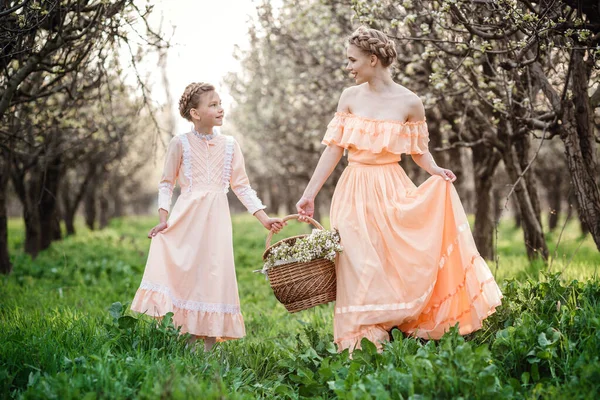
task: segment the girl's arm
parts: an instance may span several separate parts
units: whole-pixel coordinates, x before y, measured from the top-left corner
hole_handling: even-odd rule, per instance
[[[232,164],[232,171],[230,183],[232,189],[238,198],[247,209],[249,213],[256,217],[266,229],[273,230],[276,234],[285,224],[280,218],[271,218],[263,211],[266,207],[258,197],[256,193],[250,185],[248,177],[246,172],[243,154],[238,143],[234,139],[233,146],[234,144]]]
[[[178,137],[174,137],[170,142],[167,151],[163,171],[159,185],[158,197],[159,217],[159,224],[152,228],[148,234],[149,239],[157,235],[156,234],[163,230],[167,227],[167,220],[172,198],[173,189],[178,176],[181,163],[182,151],[182,147],[180,139]]]

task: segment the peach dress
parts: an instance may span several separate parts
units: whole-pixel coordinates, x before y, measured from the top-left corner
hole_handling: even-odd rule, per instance
[[[490,315],[501,302],[502,295],[486,263],[477,251],[462,204],[453,185],[439,176],[432,176],[417,188],[399,164],[401,154],[422,154],[428,151],[428,131],[425,121],[404,123],[399,121],[375,120],[339,111],[330,122],[322,144],[339,146],[348,150],[349,164],[338,181],[331,205],[331,225],[339,231],[344,251],[338,255],[336,264],[337,280],[337,295],[334,318],[334,337],[339,350],[360,348],[360,340],[365,337],[381,348],[381,343],[389,340],[388,331],[395,326],[410,335],[437,340],[451,327],[458,323],[461,335],[480,329],[483,319]]]
[[[205,135],[190,132],[174,137],[169,144],[163,173],[159,187],[159,208],[169,211],[174,184],[177,179],[182,190],[168,218],[168,227],[152,239],[147,262],[142,281],[131,306],[132,310],[155,317],[162,317],[168,312],[173,312],[174,325],[181,326],[181,332],[203,337],[215,337],[221,340],[241,338],[245,336],[245,329],[240,307],[234,263],[231,221],[227,196],[229,185],[251,214],[265,207],[250,186],[244,165],[243,155],[237,142],[232,137],[219,134]]]

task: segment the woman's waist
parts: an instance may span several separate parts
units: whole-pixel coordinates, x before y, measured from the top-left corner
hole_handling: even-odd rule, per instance
[[[348,166],[350,168],[372,168],[381,167],[385,168],[396,167],[400,167],[400,165],[398,161],[387,162],[377,163],[370,163],[354,161],[349,161]]]
[[[348,154],[348,158],[349,164],[356,164],[379,165],[388,164],[393,163],[398,163],[401,159],[401,154],[392,153],[387,151],[383,151],[379,153],[374,153],[370,151],[362,150],[351,150]]]

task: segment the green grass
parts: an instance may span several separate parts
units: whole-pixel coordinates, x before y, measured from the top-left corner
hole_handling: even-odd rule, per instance
[[[597,277],[600,264],[600,255],[590,235],[581,237],[578,223],[573,220],[566,224],[564,231],[562,225],[552,232],[545,233],[550,255],[550,259],[547,265],[541,262],[530,263],[525,255],[525,248],[523,242],[523,233],[510,222],[499,225],[497,249],[499,261],[497,270],[494,262],[489,263],[490,267],[499,281],[511,278],[523,279],[530,278],[536,279],[540,273],[560,273],[565,280],[577,279],[582,280]]]
[[[332,305],[323,306],[291,315],[276,300],[263,276],[252,272],[260,267],[266,231],[248,215],[233,216],[236,268],[247,335],[246,339],[218,344],[214,352],[191,354],[167,317],[161,324],[133,315],[127,309],[141,279],[149,243],[145,236],[156,217],[140,217],[115,220],[106,230],[91,232],[78,225],[78,234],[56,243],[33,260],[23,253],[23,226],[20,220],[9,221],[9,242],[14,268],[12,275],[1,278],[0,301],[0,397],[75,399],[128,398],[344,398],[348,399],[423,398],[593,398],[600,389],[600,284],[596,278],[600,257],[590,238],[580,238],[575,224],[568,224],[550,267],[526,261],[521,232],[502,223],[498,235],[499,266],[489,263],[505,294],[503,306],[487,320],[483,329],[463,339],[453,331],[437,343],[405,338],[395,330],[395,340],[379,355],[368,343],[350,359],[346,353],[337,354],[332,343]],[[297,234],[308,228],[293,222],[283,231],[285,236]],[[558,236],[558,232],[547,235],[552,255]]]

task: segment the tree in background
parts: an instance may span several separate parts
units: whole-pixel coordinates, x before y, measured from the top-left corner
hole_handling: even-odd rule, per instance
[[[166,43],[148,27],[147,19],[152,7],[139,8],[134,1],[72,1],[5,1],[0,8],[0,44],[3,50],[0,60],[0,147],[3,153],[0,205],[0,270],[7,274],[11,268],[7,250],[6,203],[7,176],[11,177],[12,185],[23,205],[26,230],[25,250],[34,257],[60,236],[59,191],[62,185],[68,193],[63,197],[69,232],[73,232],[72,215],[82,193],[90,190],[90,182],[99,175],[108,173],[110,166],[123,157],[128,135],[132,134],[131,119],[139,113],[139,100],[131,99],[131,93],[136,91],[122,83],[124,74],[119,62],[119,51],[124,46],[131,49],[133,64],[145,51],[136,53],[127,36],[133,32],[146,42],[142,45],[148,49],[164,47]],[[84,175],[85,191],[80,187],[72,191],[72,183],[63,179],[73,169]],[[134,24],[141,24],[147,29],[143,35],[137,32]],[[83,159],[88,163],[87,168],[81,168]],[[138,76],[143,91],[145,86]]]

